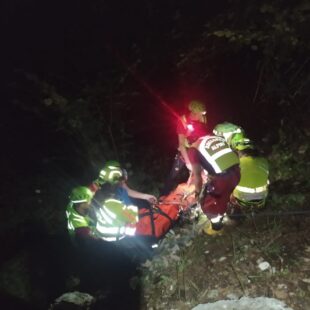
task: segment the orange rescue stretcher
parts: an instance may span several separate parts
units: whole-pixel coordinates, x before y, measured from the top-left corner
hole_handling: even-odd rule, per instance
[[[194,202],[194,184],[182,183],[177,186],[177,188],[168,195],[161,198],[159,203],[148,208],[143,208],[139,210],[139,220],[136,227],[136,235],[152,236],[158,238],[163,237],[176,222],[179,218],[181,212],[186,212]]]

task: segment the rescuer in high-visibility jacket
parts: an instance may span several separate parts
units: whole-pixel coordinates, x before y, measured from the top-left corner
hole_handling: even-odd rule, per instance
[[[178,121],[176,130],[178,138],[178,152],[175,157],[173,165],[171,170],[161,192],[161,196],[167,195],[183,180],[179,180],[184,172],[187,172],[185,177],[188,177],[188,171],[191,171],[191,164],[188,155],[187,151],[193,142],[194,142],[199,138],[208,134],[207,125],[206,107],[204,103],[200,101],[196,100],[190,101],[188,106],[189,114],[187,115],[182,115]]]
[[[150,257],[150,250],[142,245],[134,239],[135,228],[138,218],[138,212],[137,207],[128,206],[115,199],[106,199],[99,208],[90,201],[93,199],[94,194],[88,187],[80,186],[73,189],[69,197],[70,199],[66,212],[69,232],[73,238],[74,260],[82,285],[93,288],[100,289],[105,286],[121,295],[123,290],[128,293],[129,285],[129,279],[133,276],[138,265]]]
[[[128,179],[128,175],[126,170],[122,168],[119,162],[112,160],[106,162],[102,170],[100,171],[98,179],[93,182],[90,187],[94,192],[98,191],[100,188],[105,187],[105,184],[111,184],[115,185],[115,197],[127,205],[135,205],[137,204],[140,208],[140,205],[153,204],[157,202],[157,198],[153,195],[145,193],[133,189],[127,184]]]
[[[96,214],[97,218],[96,227],[97,235],[102,239],[109,242],[113,241],[117,241],[121,240],[126,237],[134,236],[136,229],[136,225],[138,221],[138,209],[136,206],[123,204],[120,200],[112,198],[108,198],[103,202],[101,207],[96,210]]]
[[[138,220],[138,208],[133,205],[126,190],[123,187],[127,179],[127,172],[123,169],[121,169],[120,164],[116,161],[107,161],[103,169],[100,171],[98,179],[91,185],[93,191],[101,190],[100,193],[103,198],[96,202],[97,207],[96,210],[97,221],[96,226],[97,232],[104,241],[118,241],[127,236],[134,236],[135,232],[135,225]],[[98,187],[93,186],[98,184]]]
[[[236,151],[240,160],[241,178],[239,183],[234,190],[231,199],[231,203],[234,209],[234,213],[237,213],[240,209],[245,211],[254,208],[259,208],[264,207],[268,195],[269,173],[269,167],[267,159],[261,156],[250,140],[242,133],[235,133],[227,140],[232,149]]]
[[[235,152],[229,147],[224,138],[221,137],[208,135],[197,140],[188,151],[189,157],[192,167],[192,171],[194,179],[195,188],[195,192],[203,212],[206,214],[210,221],[209,225],[204,230],[207,234],[211,235],[219,233],[223,227],[223,218],[228,206],[230,196],[234,189],[240,181],[240,176],[239,159]],[[203,186],[203,180],[201,174],[203,169],[207,171],[208,175],[208,182]]]
[[[131,189],[127,184],[127,174],[126,170],[122,169],[119,163],[115,161],[108,161],[100,172],[99,176],[101,188],[97,199],[103,203],[96,203],[98,207],[96,208],[97,220],[96,228],[101,238],[107,241],[119,241],[124,247],[131,248],[139,254],[139,259],[143,260],[151,256],[150,248],[154,245],[154,238],[146,236],[136,236],[135,233],[138,220],[138,207],[148,208],[152,208],[152,204],[156,203],[156,197],[152,195],[144,193]]]
[[[85,238],[97,238],[96,231],[96,217],[94,212],[92,212],[91,201],[94,195],[92,191],[88,187],[80,186],[73,189],[69,197],[70,201],[66,208],[67,224],[68,229],[70,236],[74,238],[75,241],[85,240]]]
[[[68,204],[66,212],[68,224],[68,228],[70,235],[75,237],[78,241],[85,240],[85,238],[100,239],[107,241],[117,241],[122,239],[127,236],[133,236],[135,233],[135,226],[138,220],[138,211],[137,207],[123,204],[120,200],[109,198],[103,202],[100,208],[95,208],[90,205],[93,195],[93,194],[89,188],[81,186],[73,189],[70,198],[70,203]]]
[[[235,189],[231,197],[231,202],[232,212],[236,214],[236,220],[239,212],[240,213],[242,209],[259,208],[264,206],[268,195],[269,173],[269,167],[267,159],[262,156],[255,147],[252,141],[247,138],[243,129],[239,126],[228,122],[224,122],[215,126],[213,133],[224,138],[232,149],[238,154],[240,161],[241,179],[238,185]]]

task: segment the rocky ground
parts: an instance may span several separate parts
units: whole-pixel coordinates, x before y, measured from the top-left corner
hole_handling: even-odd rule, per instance
[[[280,200],[275,208],[270,206],[253,216],[249,216],[241,225],[226,225],[223,234],[219,236],[209,236],[200,232],[199,221],[186,221],[175,226],[160,243],[152,260],[145,263],[137,277],[132,279],[130,287],[139,289],[127,292],[136,296],[135,302],[139,303],[141,307],[127,308],[144,310],[175,309],[180,310],[191,309],[198,305],[226,299],[237,299],[244,296],[253,297],[263,296],[277,298],[294,310],[310,310],[310,213],[305,206],[302,211],[299,206],[293,210],[282,204]],[[2,235],[3,244],[10,244],[2,254],[2,267],[0,271],[0,294],[0,302],[15,306],[10,309],[47,309],[36,305],[45,304],[63,293],[77,291],[81,293],[90,293],[94,300],[94,309],[102,309],[101,304],[108,304],[112,297],[106,291],[98,292],[84,290],[80,284],[80,279],[73,277],[71,282],[66,279],[70,274],[67,269],[72,263],[68,256],[67,243],[63,240],[62,250],[60,239],[55,236],[51,239],[50,235],[32,224],[30,232],[24,224],[19,230],[8,230],[10,234]],[[14,216],[6,216],[6,225],[13,226]],[[46,222],[52,225],[56,222],[47,217]],[[63,210],[60,208],[58,217],[63,219]],[[288,201],[287,205],[296,206],[292,202]],[[103,309],[117,309],[113,308],[106,307]],[[6,211],[13,212],[12,208]],[[22,247],[18,248],[19,243]]]
[[[197,226],[189,224],[174,228],[174,233],[169,233],[158,250],[160,254],[151,261],[145,264],[143,280],[143,309],[190,309],[197,305],[224,299],[235,299],[244,296],[256,297],[261,296],[277,298],[295,310],[305,310],[310,308],[310,217],[304,216],[294,216],[290,214],[278,216],[270,215],[265,211],[254,217],[248,217],[246,221],[237,226],[227,225],[224,232],[221,236],[209,236],[202,233],[197,233]]]

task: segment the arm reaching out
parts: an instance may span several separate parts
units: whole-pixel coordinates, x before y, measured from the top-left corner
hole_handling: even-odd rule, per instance
[[[155,203],[157,202],[157,198],[155,196],[148,194],[139,192],[130,188],[124,181],[122,184],[122,186],[127,192],[130,197],[134,198],[143,199],[149,201],[151,203]]]
[[[192,173],[194,180],[195,187],[195,191],[198,195],[199,194],[202,188],[202,184],[203,182],[201,174],[202,170],[202,168],[199,161],[198,151],[197,149],[192,147],[192,148],[189,149],[188,153],[192,168]]]

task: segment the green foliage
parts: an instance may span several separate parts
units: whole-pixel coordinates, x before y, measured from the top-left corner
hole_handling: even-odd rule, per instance
[[[163,180],[166,178],[167,172],[171,168],[167,165],[170,163],[170,159],[160,155],[154,149],[150,148],[149,149],[145,149],[140,152],[144,157],[137,161],[132,160],[133,164],[129,162],[125,162],[124,165],[127,170],[129,174],[129,178],[128,182],[132,188],[137,189],[143,192],[153,193],[155,196],[159,196],[159,191],[163,185]],[[132,159],[132,156],[128,157]]]
[[[119,158],[121,154],[128,154],[128,150],[126,142],[131,136],[125,133],[126,122],[124,122],[123,115],[118,110],[124,110],[124,102],[119,102],[116,110],[114,102],[107,102],[106,94],[98,94],[98,85],[93,88],[88,87],[79,94],[82,97],[65,98],[58,93],[53,86],[43,83],[42,96],[42,101],[45,106],[57,114],[57,129],[63,131],[73,137],[76,142],[76,146],[90,163],[100,163],[104,159]]]
[[[307,0],[295,1],[288,5],[286,1],[265,1],[242,3],[238,0],[228,2],[227,9],[208,21],[202,34],[194,46],[186,47],[179,53],[178,69],[186,76],[193,76],[202,83],[215,73],[217,69],[213,64],[224,62],[238,62],[244,70],[252,70],[252,76],[257,75],[257,84],[253,91],[252,100],[252,108],[264,118],[269,116],[267,112],[277,107],[277,118],[273,118],[276,123],[284,114],[300,111],[306,107],[310,78],[309,69],[310,61],[309,57],[310,45],[308,40],[310,19],[309,4]]]
[[[310,166],[309,162],[310,156],[310,150],[307,142],[309,138],[305,128],[290,126],[288,125],[278,130],[278,141],[273,145],[271,153],[269,157],[271,172],[270,178],[271,184],[269,203],[274,206],[287,207],[291,207],[302,206],[306,201],[310,186],[309,176],[310,170]]]
[[[292,188],[291,192],[282,193],[284,192],[279,193],[275,192],[271,192],[269,200],[269,204],[274,207],[278,207],[282,209],[285,208],[291,208],[295,209],[299,206],[303,206],[306,201],[306,197],[305,194],[296,192],[296,194]]]
[[[303,129],[299,128],[293,129],[295,127],[291,127],[285,131],[283,129],[279,129],[279,142],[273,145],[272,152],[269,158],[272,163],[271,182],[284,181],[290,181],[292,186],[301,184],[310,185],[307,176],[310,170],[309,160],[310,150],[307,140],[310,138],[304,134]]]
[[[0,289],[9,295],[22,299],[26,301],[30,301],[31,297],[31,277],[28,269],[27,269],[29,257],[28,257],[27,253],[23,252],[13,258],[5,263],[1,268],[0,277]]]

